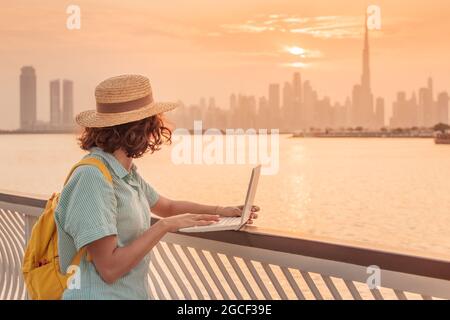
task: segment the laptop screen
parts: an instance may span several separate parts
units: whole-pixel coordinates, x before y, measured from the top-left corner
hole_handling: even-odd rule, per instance
[[[256,192],[258,182],[260,174],[261,165],[259,165],[253,169],[252,172],[251,178],[249,184],[244,207],[241,220],[241,224],[245,224],[250,217],[251,209],[252,208]]]

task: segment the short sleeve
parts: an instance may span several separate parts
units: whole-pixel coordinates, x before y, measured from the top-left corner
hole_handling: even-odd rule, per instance
[[[159,195],[155,189],[149,184],[136,172],[136,176],[139,183],[146,197],[150,207],[152,207],[157,203],[159,199]]]
[[[116,203],[113,186],[103,175],[98,168],[86,165],[76,169],[69,181],[62,191],[58,205],[63,221],[62,227],[74,240],[77,250],[92,242],[107,236],[117,234],[116,219]]]

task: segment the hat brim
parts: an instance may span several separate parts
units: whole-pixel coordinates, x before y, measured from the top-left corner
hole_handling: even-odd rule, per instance
[[[154,115],[166,112],[175,109],[178,105],[178,103],[155,102],[138,109],[126,112],[116,113],[100,113],[95,110],[90,110],[79,113],[75,119],[77,124],[83,127],[109,127],[145,119]]]

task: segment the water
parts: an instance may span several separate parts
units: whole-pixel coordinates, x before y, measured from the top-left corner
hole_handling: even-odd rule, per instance
[[[280,170],[276,176],[262,176],[255,201],[263,208],[256,225],[290,231],[305,235],[323,236],[340,240],[361,242],[368,245],[379,245],[446,255],[450,252],[450,146],[436,145],[429,139],[382,139],[320,138],[294,139],[287,136],[280,136]],[[0,146],[2,153],[0,160],[0,188],[49,196],[51,192],[59,190],[69,169],[84,153],[77,146],[74,135],[0,135]],[[173,165],[170,160],[170,147],[165,147],[162,151],[135,161],[140,174],[162,194],[172,198],[226,205],[243,203],[250,172],[251,166],[229,165]]]

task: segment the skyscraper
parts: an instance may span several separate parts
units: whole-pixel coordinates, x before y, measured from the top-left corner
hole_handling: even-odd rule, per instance
[[[436,124],[439,123],[449,124],[449,96],[447,92],[441,92],[438,96],[436,106],[437,104],[438,116]]]
[[[282,129],[287,130],[288,130],[293,127],[294,123],[294,104],[293,87],[290,82],[285,82],[283,87],[282,106],[282,116],[283,120]]]
[[[384,127],[385,122],[384,117],[385,119],[385,103],[383,98],[379,97],[376,100],[376,108],[375,115],[376,121],[376,125],[380,130],[383,126]]]
[[[58,79],[59,80],[54,80],[50,82],[50,124],[53,128],[54,127],[60,126],[61,122],[61,106],[60,108],[61,103],[60,84],[60,80]]]
[[[373,105],[373,95],[371,89],[370,55],[369,40],[369,32],[367,24],[367,15],[365,21],[365,31],[364,44],[362,58],[362,67],[361,84],[354,87],[353,92],[353,99],[352,122],[354,126],[372,127],[376,126],[375,121],[375,117]]]
[[[294,129],[296,129],[300,127],[303,121],[302,121],[304,114],[302,113],[304,113],[302,109],[303,105],[302,87],[302,83],[301,76],[299,72],[295,72],[293,76],[293,80],[292,84],[293,90],[293,105],[292,124]]]
[[[363,57],[363,64],[362,69],[361,84],[362,88],[363,88],[370,91],[371,86],[370,71],[370,59],[369,38],[369,32],[367,24],[367,17],[366,15],[365,24],[365,36],[364,40]]]
[[[296,102],[301,103],[302,101],[302,85],[301,76],[299,72],[295,72],[293,76],[293,93],[295,101]]]
[[[317,96],[315,92],[313,90],[311,85],[309,81],[305,81],[303,85],[303,97],[304,110],[303,125],[302,127],[306,129],[312,126],[314,126],[315,114],[315,108],[317,100]]]
[[[418,122],[417,119],[417,111],[418,109],[416,95],[412,94],[411,98],[408,99],[405,92],[397,92],[397,98],[393,105],[392,115],[390,123],[390,126],[394,128],[408,128],[417,126]]]
[[[258,109],[257,126],[260,128],[269,128],[270,120],[270,115],[267,98],[263,96],[259,98],[258,103],[259,107]]]
[[[268,102],[269,106],[270,118],[271,121],[270,126],[273,128],[279,128],[280,110],[280,88],[279,84],[274,83],[276,84],[270,84],[269,87]]]
[[[361,102],[362,92],[361,85],[357,84],[353,86],[352,95],[352,105],[351,109],[350,116],[351,121],[350,122],[352,126],[360,126],[361,124],[361,118],[362,109],[361,111],[362,100]]]
[[[367,24],[367,18],[366,16],[365,29],[365,36],[363,54],[363,71],[361,79],[361,118],[360,120],[362,125],[366,127],[374,127],[375,123],[373,105],[373,96],[371,88],[371,82],[370,61],[369,38],[369,32]]]
[[[36,114],[36,76],[35,69],[31,66],[25,66],[21,68],[20,83],[20,126],[22,130],[28,130],[33,129],[37,119]]]
[[[62,119],[63,125],[68,126],[70,126],[69,127],[73,125],[73,110],[74,106],[73,89],[73,81],[67,80],[63,80],[63,100],[62,104],[63,114]]]
[[[419,89],[419,99],[418,114],[418,118],[419,126],[430,127],[434,125],[433,112],[433,82],[431,78],[428,79],[427,87]]]

